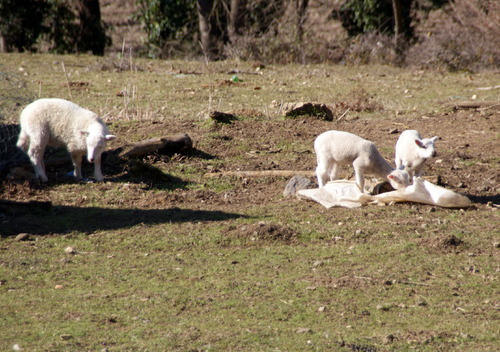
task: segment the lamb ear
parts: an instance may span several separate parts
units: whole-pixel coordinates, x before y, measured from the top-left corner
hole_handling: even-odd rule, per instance
[[[106,135],[105,138],[106,141],[110,141],[115,139],[118,137],[114,135]]]
[[[420,148],[424,147],[424,146],[421,140],[417,139],[415,139],[415,144],[416,142],[417,146],[422,147]]]
[[[435,142],[436,141],[440,140],[441,138],[439,136],[435,136],[431,138],[431,141]]]
[[[86,138],[89,134],[89,132],[84,130],[80,130],[81,135],[85,136]]]

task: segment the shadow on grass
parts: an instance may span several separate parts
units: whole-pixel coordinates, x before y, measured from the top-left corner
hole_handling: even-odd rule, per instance
[[[36,235],[63,234],[75,231],[87,233],[98,231],[112,230],[132,227],[139,224],[152,225],[166,223],[180,223],[196,221],[213,222],[241,218],[247,218],[248,216],[235,213],[230,213],[218,211],[183,209],[177,207],[165,209],[113,209],[94,207],[59,206],[55,207],[46,206],[46,202],[40,202],[41,207],[31,202],[26,203],[20,202],[12,202],[6,210],[0,222],[0,236],[5,237],[25,233]]]
[[[146,184],[148,189],[170,190],[181,189],[185,188],[190,182],[181,179],[164,172],[152,164],[144,161],[139,158],[124,158],[119,155],[123,148],[118,148],[114,150],[104,152],[102,156],[102,168],[106,181],[121,183],[125,182]],[[49,187],[56,184],[69,184],[83,182],[74,179],[72,175],[73,167],[69,156],[64,148],[52,148],[48,147],[45,154],[46,164],[46,169],[49,179],[47,183],[41,183],[33,179],[30,183],[33,187],[38,188]],[[217,157],[192,147],[190,150],[184,151],[183,155],[190,157],[207,160],[216,158]],[[28,175],[34,178],[33,169],[28,159],[23,152],[20,154],[25,157],[18,163],[25,171],[23,177]],[[94,173],[94,165],[89,164],[84,157],[82,161],[82,172],[84,177],[92,177]],[[0,178],[6,177],[6,172],[2,173],[0,169]],[[86,178],[87,181],[92,179]]]
[[[466,196],[470,199],[472,203],[487,204],[491,202],[491,203],[496,204],[500,204],[500,194],[488,196],[479,196],[466,194]]]

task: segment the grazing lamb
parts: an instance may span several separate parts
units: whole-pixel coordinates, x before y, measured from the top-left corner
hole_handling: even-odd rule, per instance
[[[94,113],[66,100],[60,99],[39,99],[27,106],[20,115],[20,121],[21,129],[17,145],[21,149],[27,153],[34,167],[36,176],[46,183],[47,179],[43,159],[46,146],[66,146],[71,156],[74,168],[74,175],[77,180],[82,178],[81,168],[82,158],[86,152],[89,163],[94,163],[94,173],[96,181],[103,181],[103,176],[101,170],[101,155],[106,146],[106,141],[114,140],[116,136],[109,134],[107,127],[103,121]]]
[[[404,170],[408,172],[410,178],[410,182],[412,182],[414,176],[421,176],[424,163],[427,159],[436,156],[435,142],[440,138],[436,136],[435,137],[422,139],[418,131],[414,130],[404,130],[396,143],[395,154],[395,160],[396,168]]]
[[[373,143],[354,134],[346,132],[333,130],[322,133],[318,136],[314,143],[314,147],[317,157],[317,166],[316,171],[319,187],[323,187],[326,183],[328,178],[335,181],[338,177],[338,165],[352,164],[354,168],[356,183],[362,192],[365,192],[364,187],[364,177],[365,173],[373,174],[383,178],[387,178],[393,188],[397,189],[405,187],[409,184],[407,172],[400,170],[395,170],[381,155]]]

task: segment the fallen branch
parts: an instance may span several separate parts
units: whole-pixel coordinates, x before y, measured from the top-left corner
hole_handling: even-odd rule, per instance
[[[489,90],[500,89],[500,85],[495,85],[497,86],[484,87],[480,87],[476,89],[478,90],[482,90],[484,91]]]
[[[166,154],[178,152],[183,150],[192,148],[192,141],[190,137],[186,134],[179,134],[177,135],[150,139],[135,143],[135,144],[129,147],[124,149],[120,154],[120,156],[125,157],[134,157],[146,155],[154,152],[158,152],[161,154]]]
[[[349,112],[350,108],[348,108],[336,121],[336,122],[340,122],[345,115]]]
[[[500,101],[460,101],[458,102],[453,102],[448,105],[450,105],[455,109],[488,109],[496,107],[500,107]]]
[[[207,173],[202,176],[206,178],[236,176],[234,177],[272,177],[276,176],[281,177],[292,177],[296,175],[300,175],[308,177],[311,177],[315,175],[314,171],[306,171],[284,170],[264,170],[260,171],[232,171],[209,173]]]

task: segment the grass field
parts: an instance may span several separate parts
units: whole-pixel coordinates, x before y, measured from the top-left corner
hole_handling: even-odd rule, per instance
[[[498,85],[500,72],[475,73],[408,70],[383,66],[288,65],[264,67],[245,62],[215,62],[153,61],[124,57],[107,57],[0,54],[0,71],[24,84],[2,79],[2,96],[57,97],[71,100],[102,115],[119,139],[109,144],[110,150],[144,139],[187,132],[194,142],[194,149],[167,156],[154,154],[140,160],[104,158],[105,183],[77,182],[67,177],[71,163],[48,169],[48,184],[22,179],[1,179],[0,199],[19,203],[0,208],[0,349],[31,351],[491,351],[500,349],[499,250],[500,109],[493,104],[480,109],[456,110],[449,105],[460,100],[500,102],[499,89],[483,89]],[[325,208],[316,203],[282,196],[288,177],[205,177],[208,172],[284,170],[314,170],[316,162],[312,144],[316,135],[329,129],[347,130],[374,141],[383,155],[393,163],[394,146],[401,130],[415,127],[426,137],[439,135],[437,158],[427,162],[426,174],[439,177],[442,186],[469,196],[474,205],[467,209],[447,209],[420,204],[370,205],[355,209]],[[279,111],[283,102],[320,102],[333,106],[334,122],[310,116],[284,118]],[[3,97],[2,123],[16,123],[21,107]],[[216,123],[204,117],[213,110],[233,113],[237,118],[229,123]],[[27,201],[52,201],[50,210],[25,208]],[[85,165],[84,175],[92,176],[92,165]],[[28,233],[27,240],[15,240],[19,233]]]

